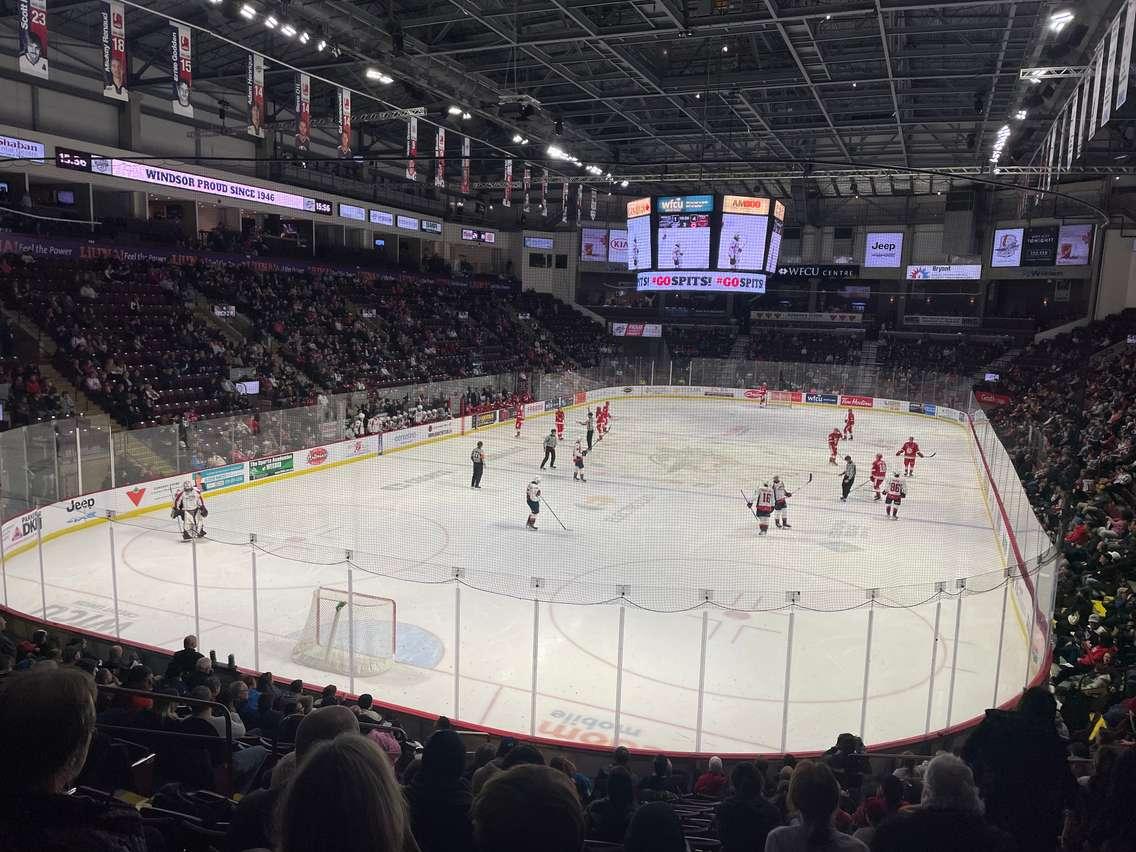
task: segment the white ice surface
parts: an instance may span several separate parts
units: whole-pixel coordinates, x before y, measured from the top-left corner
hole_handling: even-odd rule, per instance
[[[347,588],[350,548],[354,589],[397,601],[399,651],[394,669],[352,685],[386,702],[500,729],[600,745],[612,743],[617,712],[622,744],[675,751],[774,752],[782,746],[790,590],[802,592],[794,616],[785,747],[792,751],[825,748],[843,731],[859,732],[871,744],[922,734],[942,727],[956,724],[992,705],[1000,643],[999,701],[1022,687],[1026,662],[1025,629],[1011,593],[1001,642],[1003,588],[962,596],[956,662],[957,578],[987,575],[970,589],[996,587],[1003,562],[980,489],[970,433],[947,420],[880,411],[857,411],[856,439],[840,447],[857,461],[862,482],[877,451],[895,468],[895,451],[910,434],[935,458],[920,460],[898,521],[890,521],[865,487],[840,504],[838,468],[828,465],[825,436],[844,412],[815,407],[757,409],[753,404],[717,400],[617,399],[612,431],[587,458],[587,484],[571,481],[571,450],[583,409],[567,411],[569,428],[554,471],[537,471],[551,417],[530,418],[516,440],[511,425],[210,498],[209,538],[194,548],[180,542],[165,511],[114,524],[114,553],[122,638],[172,649],[200,622],[201,646],[282,676],[349,686],[345,677],[295,665],[290,657],[317,585]],[[48,618],[105,633],[114,633],[110,525],[102,524],[43,544]],[[776,474],[797,490],[789,505],[792,528],[761,539],[740,495]],[[38,553],[33,550],[8,562],[7,595],[13,609],[42,614]],[[567,532],[544,510],[538,533],[525,530],[524,485],[539,473],[546,499],[568,528]],[[488,462],[481,491],[470,490],[468,454],[477,438],[485,440]],[[253,639],[253,552],[256,556],[258,642]],[[622,593],[622,678],[617,677]],[[947,582],[947,593],[935,598],[935,582]],[[873,607],[865,590],[880,589]],[[861,732],[865,677],[868,698]],[[195,617],[194,550],[198,590]]]

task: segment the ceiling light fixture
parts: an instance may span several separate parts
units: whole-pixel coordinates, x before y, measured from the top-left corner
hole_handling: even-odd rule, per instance
[[[454,105],[450,105],[448,108],[448,114],[453,115],[461,115],[463,111],[461,107]]]
[[[288,38],[292,38],[296,35],[297,31],[290,23],[285,23],[280,30],[281,34]]]
[[[277,19],[272,15],[268,15],[265,19],[264,23],[267,28],[271,29],[275,29],[279,23]]]
[[[1071,11],[1065,10],[1051,13],[1048,24],[1050,30],[1056,33],[1060,33],[1066,26],[1074,20],[1074,15]]]
[[[471,113],[467,111],[463,111],[461,115],[462,120],[469,120],[471,117]]]
[[[722,53],[728,53],[729,51],[728,45],[724,44],[723,43],[721,50]]]
[[[306,45],[310,40],[310,36],[307,31],[303,31],[299,37],[299,43]]]
[[[248,3],[244,3],[239,10],[240,15],[247,20],[254,20],[257,15],[256,9]]]
[[[1011,134],[1011,129],[1007,123],[1001,127],[992,146],[992,151],[990,159],[990,163],[997,163],[1001,156],[1004,148]],[[1000,170],[995,169],[995,174],[999,173]]]
[[[629,185],[629,181],[625,179],[621,180],[619,184],[621,188],[627,188]]]
[[[521,143],[522,139],[522,138],[519,134],[515,134],[512,138],[513,143]]]
[[[1018,110],[1015,114],[1015,119],[1020,121],[1027,119],[1028,111],[1024,109],[1021,110]]]
[[[326,39],[320,38],[317,43],[316,48],[318,52],[322,52],[326,49],[327,45]]]

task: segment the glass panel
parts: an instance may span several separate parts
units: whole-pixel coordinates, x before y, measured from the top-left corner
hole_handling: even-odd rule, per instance
[[[905,607],[890,607],[885,599],[881,599],[876,608],[866,725],[862,737],[866,743],[879,742],[923,735],[928,697],[932,627],[934,623],[935,605],[931,602]]]
[[[461,622],[461,719],[465,722],[524,733],[530,730],[531,706],[533,616],[533,602],[463,587]],[[546,606],[540,616],[548,617]]]

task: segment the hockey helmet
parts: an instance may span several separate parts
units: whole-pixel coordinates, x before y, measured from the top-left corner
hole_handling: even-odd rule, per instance
[[[539,484],[541,480],[539,476],[533,478],[532,483],[533,484]]]
[[[893,472],[893,478],[898,478],[900,475],[898,471]]]
[[[184,491],[190,491],[194,488],[191,482],[187,480],[183,482],[182,489]]]
[[[775,475],[773,478],[773,482],[780,482],[780,480],[779,476]]]
[[[769,487],[769,483],[768,482],[764,482],[763,485],[763,487]],[[773,480],[776,481],[776,480],[777,479]]]
[[[878,460],[882,458],[882,453],[877,453],[875,458]]]
[[[914,438],[913,436],[909,436],[908,441],[913,442],[914,442]]]

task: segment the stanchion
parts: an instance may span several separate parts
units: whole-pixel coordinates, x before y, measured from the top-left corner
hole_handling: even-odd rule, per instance
[[[862,739],[866,737],[866,717],[867,713],[872,643],[873,639],[875,602],[879,594],[879,589],[870,589],[867,593],[869,602],[865,653],[865,659],[859,732]]]
[[[780,747],[782,753],[787,752],[787,743],[789,714],[792,653],[795,623],[795,608],[800,599],[800,591],[788,592],[788,601],[790,605],[786,648],[785,669]]]
[[[708,624],[709,614],[708,610],[703,610],[702,616],[700,662],[696,722],[696,738],[695,751],[699,753],[702,749],[702,738],[704,713],[705,679],[707,658],[708,636]]]
[[[618,624],[616,686],[613,744],[618,747],[620,741],[622,694],[622,686],[624,651],[625,619],[625,608],[620,605]]]
[[[349,679],[349,691],[353,696],[355,693],[355,644],[354,617],[355,611],[354,602],[353,569],[349,561],[347,573],[348,609],[348,657]],[[351,552],[347,551],[347,558],[351,559]]]
[[[532,663],[531,680],[530,719],[530,735],[535,737],[537,706],[538,672],[539,636],[540,614],[540,600],[534,598]]]
[[[199,595],[198,568],[196,545],[196,536],[192,535],[190,540],[191,545],[192,568],[195,635],[197,636],[199,644],[203,644],[200,626]]]
[[[941,619],[942,594],[945,590],[945,584],[940,582],[935,584],[936,592],[936,608],[932,639],[932,651],[925,726],[925,734],[930,734],[931,725],[937,658],[938,641]]]
[[[461,608],[461,585],[455,585],[454,618],[454,643],[453,647],[454,665],[454,683],[453,716],[455,720],[459,718],[460,696],[460,654]]]
[[[46,584],[44,560],[43,555],[43,541],[42,537],[43,517],[42,511],[39,507],[37,498],[36,504],[37,508],[35,515],[37,531],[37,546],[40,578],[42,617],[47,621],[46,592]]]
[[[259,659],[259,617],[257,552],[254,548],[251,552],[252,615],[253,637],[253,654],[254,670],[259,673],[261,671]],[[250,544],[255,544],[256,538],[254,533],[250,537]]]
[[[949,728],[951,723],[957,671],[958,667],[958,651],[961,631],[963,604],[966,588],[966,579],[957,579],[956,584],[957,597],[956,614],[956,627],[953,643],[951,676],[949,684],[947,713],[945,727]]]
[[[114,525],[113,510],[108,510],[108,530],[110,549],[110,557],[112,588],[112,595],[114,611],[115,633],[116,639],[121,638],[119,603],[117,580],[117,560]]]
[[[1010,582],[1010,570],[1007,567],[1003,585],[1003,597],[1001,611],[1000,628],[994,680],[993,695],[990,707],[997,707],[1003,654],[1005,627],[1009,590]]]

